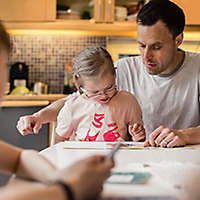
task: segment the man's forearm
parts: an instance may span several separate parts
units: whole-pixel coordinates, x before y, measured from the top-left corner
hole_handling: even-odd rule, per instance
[[[40,119],[40,121],[42,124],[47,123],[54,121],[58,120],[57,119],[57,116],[59,112],[64,105],[65,101],[64,99],[59,99],[61,100],[58,100],[54,102],[48,106],[34,114],[34,116],[35,116]]]
[[[198,126],[196,127],[184,129],[182,131],[185,136],[186,140],[186,144],[196,144],[200,143],[200,126]]]

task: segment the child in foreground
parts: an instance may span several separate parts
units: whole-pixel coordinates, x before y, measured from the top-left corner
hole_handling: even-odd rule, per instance
[[[109,53],[103,47],[89,47],[80,52],[74,59],[73,68],[73,77],[76,87],[81,95],[77,95],[67,100],[64,106],[61,110],[57,118],[56,139],[55,138],[56,143],[60,141],[69,140],[74,133],[76,141],[126,141],[130,140],[141,141],[145,140],[145,131],[143,127],[142,115],[140,107],[135,97],[131,94],[125,91],[119,91],[116,89],[115,78],[115,71],[112,59]]]

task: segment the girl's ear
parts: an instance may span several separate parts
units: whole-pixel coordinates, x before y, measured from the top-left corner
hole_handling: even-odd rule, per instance
[[[79,88],[81,87],[79,82],[80,82],[79,78],[77,77],[75,73],[73,73],[73,81],[77,90],[78,90],[81,95],[83,93],[81,89]]]

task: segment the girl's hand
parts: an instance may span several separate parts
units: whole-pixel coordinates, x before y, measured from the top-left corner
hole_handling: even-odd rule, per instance
[[[143,125],[136,123],[132,124],[134,125],[129,125],[128,130],[129,128],[129,132],[132,137],[132,140],[137,142],[140,141],[144,141],[146,137],[145,129],[144,129]]]
[[[17,126],[16,126],[21,135],[35,134],[38,134],[39,131],[42,126],[42,122],[41,124],[40,119],[33,115],[28,115],[26,116],[20,117],[19,121],[17,122]]]

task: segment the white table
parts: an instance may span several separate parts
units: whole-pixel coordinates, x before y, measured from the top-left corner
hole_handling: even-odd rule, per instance
[[[167,200],[171,198],[164,198],[170,196],[185,200],[200,200],[200,145],[195,145],[190,147],[169,149],[165,148],[123,149],[119,150],[115,157],[116,165],[113,171],[134,172],[150,172],[151,176],[146,184],[135,184],[124,185],[104,183],[103,199],[150,199],[154,200],[159,199]],[[62,168],[70,165],[74,162],[90,155],[97,154],[107,154],[110,150],[108,147],[108,143],[89,142],[73,142],[63,142],[45,149],[40,153],[43,155],[59,168]],[[141,145],[140,143],[136,143],[136,145]]]

